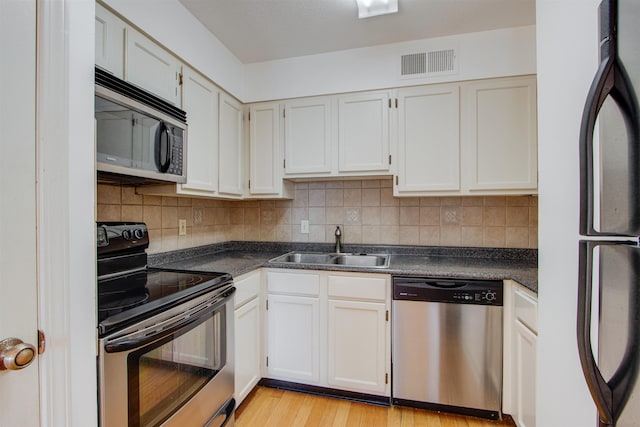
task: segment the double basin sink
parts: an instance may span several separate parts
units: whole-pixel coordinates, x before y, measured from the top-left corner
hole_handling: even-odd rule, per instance
[[[291,252],[275,258],[269,262],[279,263],[323,265],[375,268],[389,268],[389,255],[385,254],[371,254],[349,253],[324,253],[302,252]]]

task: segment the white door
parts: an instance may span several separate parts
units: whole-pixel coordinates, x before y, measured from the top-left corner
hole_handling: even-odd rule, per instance
[[[469,166],[464,172],[469,174],[469,190],[537,189],[537,124],[536,81],[535,77],[522,77],[520,78],[492,79],[472,83],[464,87],[462,122],[464,154],[470,157],[462,163]]]
[[[424,193],[430,191],[456,191],[460,189],[460,137],[459,114],[459,89],[457,85],[433,85],[431,86],[398,90],[398,175],[395,188],[397,194]]]
[[[112,73],[117,77],[122,79],[124,76],[124,41],[126,24],[120,19],[104,8],[100,3],[96,3],[95,26],[95,64],[100,67]]]
[[[187,150],[187,182],[180,186],[182,193],[196,195],[211,196],[217,191],[218,183],[218,106],[219,91],[211,82],[190,68],[185,67],[182,91],[182,105],[187,114],[188,123]]]
[[[175,105],[179,106],[180,102],[178,90],[178,81],[180,70],[180,62],[170,53],[152,41],[136,31],[128,28],[126,34],[125,80],[145,89]]]
[[[242,167],[243,161],[242,155],[243,113],[241,104],[225,93],[221,91],[219,101],[219,176],[218,181],[219,189],[219,193],[239,197],[243,196],[243,171]]]
[[[284,105],[285,127],[285,175],[297,175],[295,174],[322,176],[330,173],[332,168],[331,159],[331,124],[330,97],[320,97],[289,101]]]
[[[268,103],[253,105],[250,110],[250,194],[278,194],[282,188],[282,158],[280,136],[279,103]]]
[[[537,338],[535,334],[520,321],[515,321],[514,361],[515,365],[515,410],[513,416],[516,423],[519,427],[536,427],[536,344]]]
[[[234,372],[235,384],[235,397],[239,406],[261,378],[261,344],[260,297],[256,297],[244,305],[235,310],[234,326],[235,328],[235,368]]]
[[[36,221],[36,137],[35,133],[36,123],[36,62],[36,1],[3,0],[0,4],[0,124],[2,131],[0,142],[0,237],[0,341],[13,337],[37,346]],[[0,426],[38,426],[40,418],[39,411],[39,392],[38,363],[37,358],[35,362],[22,370],[0,370]]]
[[[338,135],[339,157],[339,172],[388,172],[390,167],[389,124],[389,111],[391,107],[389,92],[377,92],[372,93],[345,95],[338,98]]]
[[[386,368],[386,350],[387,334],[386,307],[384,303],[378,303],[359,301],[330,300],[328,302],[328,384],[336,388],[346,388],[376,394],[384,394],[388,378]]]
[[[319,356],[320,352],[319,343],[319,298],[268,294],[267,323],[267,376],[270,378],[288,380],[309,384],[317,384],[319,380]]]

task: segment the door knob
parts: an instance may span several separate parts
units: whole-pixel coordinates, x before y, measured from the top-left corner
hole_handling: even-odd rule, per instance
[[[35,358],[37,351],[35,347],[16,338],[10,338],[0,341],[0,370],[15,370],[22,369],[30,365]]]

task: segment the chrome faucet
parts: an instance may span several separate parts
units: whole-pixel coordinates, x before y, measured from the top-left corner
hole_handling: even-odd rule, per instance
[[[338,253],[342,253],[342,247],[343,249],[341,238],[342,240],[342,234],[341,230],[339,226],[336,227],[335,236],[335,253],[340,254]]]

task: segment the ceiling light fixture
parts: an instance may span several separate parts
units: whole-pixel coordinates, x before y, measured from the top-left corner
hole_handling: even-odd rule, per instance
[[[394,13],[398,13],[398,0],[356,0],[359,12],[357,16],[361,19],[379,15]]]

